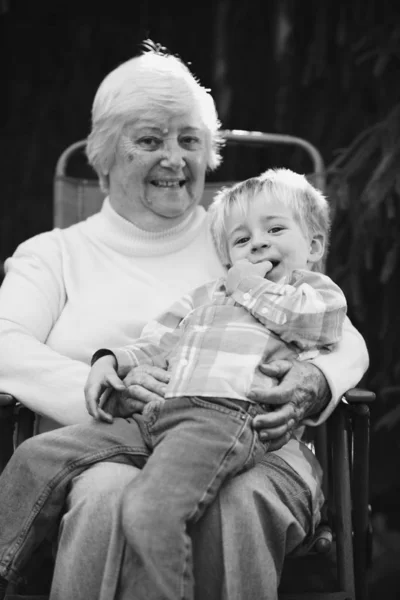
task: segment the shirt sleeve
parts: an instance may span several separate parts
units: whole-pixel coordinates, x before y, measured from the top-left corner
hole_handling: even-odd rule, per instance
[[[326,352],[322,351],[318,356],[310,361],[318,367],[324,375],[330,388],[332,397],[330,402],[320,414],[305,420],[305,424],[317,426],[328,418],[342,398],[346,391],[356,386],[360,381],[367,370],[369,365],[369,358],[367,348],[363,337],[346,317],[344,324],[342,339],[333,348],[330,352]]]
[[[247,276],[238,281],[237,287],[232,294],[232,298],[246,309],[258,320],[287,343],[293,343],[303,351],[315,348],[329,347],[340,340],[347,308],[345,296],[339,287],[328,277],[320,273],[311,271],[295,270],[292,275],[289,283],[276,283],[257,276]]]
[[[116,356],[118,367],[118,375],[123,378],[133,367],[144,364],[147,364],[166,369],[168,368],[168,357],[171,351],[179,341],[180,337],[180,326],[186,316],[190,313],[193,308],[193,295],[187,294],[181,299],[174,303],[167,311],[163,313],[157,318],[149,322],[143,329],[141,336],[131,344],[122,348],[113,348],[109,350]],[[98,357],[101,355],[97,353],[93,357]]]
[[[63,425],[91,420],[84,403],[84,387],[89,371],[89,365],[59,354],[46,345],[47,338],[62,311],[66,301],[66,294],[62,276],[62,257],[56,232],[49,232],[35,237],[20,245],[12,257],[5,262],[6,276],[0,289],[0,390],[13,395],[23,404],[32,410]]]

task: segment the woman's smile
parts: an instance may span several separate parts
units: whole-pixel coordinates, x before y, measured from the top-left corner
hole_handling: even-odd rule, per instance
[[[157,180],[155,179],[150,181],[151,184],[157,187],[178,188],[182,187],[186,184],[186,179],[170,180]]]

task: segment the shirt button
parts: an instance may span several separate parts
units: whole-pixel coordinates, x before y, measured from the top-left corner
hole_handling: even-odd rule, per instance
[[[268,312],[268,310],[265,306],[263,309],[262,307],[261,313],[263,313],[264,314]]]
[[[188,360],[186,359],[181,359],[181,363],[182,365],[186,365],[188,364]]]
[[[247,293],[244,293],[243,297],[246,301],[247,300],[250,298],[250,294],[246,292]]]

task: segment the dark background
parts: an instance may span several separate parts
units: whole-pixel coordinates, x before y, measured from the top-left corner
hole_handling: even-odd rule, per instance
[[[147,37],[160,42],[188,62],[203,84],[212,89],[224,127],[290,133],[307,138],[319,148],[328,164],[336,151],[346,145],[385,110],[398,90],[378,89],[376,78],[366,79],[365,72],[371,72],[371,64],[359,63],[361,55],[369,48],[361,49],[358,56],[353,55],[353,47],[368,32],[384,21],[385,0],[377,2],[368,12],[366,1],[323,1],[250,0],[245,2],[207,0],[182,3],[141,0],[116,0],[106,3],[71,0],[1,0],[5,11],[0,16],[0,32],[3,81],[1,97],[5,104],[0,142],[2,189],[0,258],[4,260],[21,240],[51,227],[52,178],[56,159],[67,145],[86,136],[90,128],[90,109],[95,92],[102,78],[113,68],[137,53],[140,42]],[[247,162],[238,159],[234,175],[238,178],[256,173],[261,166],[251,159],[246,173],[241,167]],[[298,165],[306,171],[310,165]]]
[[[335,215],[328,272],[347,292],[350,317],[366,339],[371,356],[371,367],[363,383],[378,393],[378,401],[372,410],[371,497],[375,526],[375,561],[371,576],[373,592],[390,594],[381,586],[399,570],[400,436],[399,384],[400,380],[399,252],[400,248],[400,3],[383,0],[214,0],[167,2],[143,0],[102,3],[82,0],[0,0],[0,59],[1,63],[0,108],[0,265],[23,240],[52,227],[52,179],[57,158],[68,145],[87,136],[90,128],[90,108],[98,85],[108,72],[138,52],[141,41],[149,37],[181,56],[205,86],[211,88],[224,127],[294,134],[307,139],[319,148],[327,166],[329,195]],[[244,178],[285,160],[292,168],[308,173],[310,165],[299,151],[250,152],[235,148],[225,152],[225,161],[217,176],[222,179]],[[86,174],[85,164],[76,168]]]

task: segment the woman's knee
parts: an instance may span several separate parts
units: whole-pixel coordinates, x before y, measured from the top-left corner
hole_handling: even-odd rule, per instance
[[[98,510],[106,515],[112,510],[119,506],[126,488],[139,472],[138,469],[130,465],[108,462],[104,462],[95,464],[79,475],[73,480],[71,489],[67,503],[69,509],[79,506],[81,509],[87,507],[88,511],[93,511],[94,506]]]

